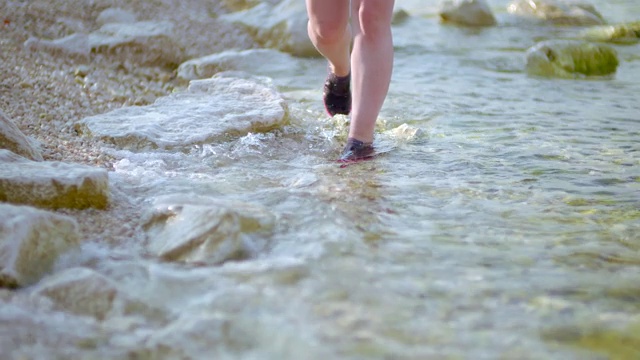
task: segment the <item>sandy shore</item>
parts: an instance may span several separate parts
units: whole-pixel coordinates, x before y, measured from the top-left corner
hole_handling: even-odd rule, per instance
[[[139,20],[152,20],[171,19],[176,25],[176,35],[187,50],[181,50],[185,60],[192,56],[209,54],[230,47],[252,47],[251,41],[237,29],[227,28],[211,21],[213,14],[222,9],[221,2],[181,1],[162,0],[130,4],[124,1],[94,1],[89,5],[84,1],[39,0],[24,2],[2,2],[0,9],[0,107],[19,128],[22,132],[39,142],[45,161],[62,161],[112,169],[115,159],[101,151],[102,145],[99,140],[77,135],[73,125],[83,118],[125,106],[150,104],[159,97],[184,88],[187,84],[179,84],[175,78],[175,70],[178,64],[143,64],[121,55],[94,53],[87,57],[44,51],[30,51],[23,45],[29,38],[56,39],[78,32],[87,33],[99,28],[96,18],[106,8],[121,7],[136,14]],[[140,235],[137,220],[144,208],[141,200],[134,200],[117,189],[112,189],[111,205],[108,210],[58,211],[77,218],[86,240],[105,241],[112,244]],[[192,37],[187,35],[201,31],[206,29],[206,35]],[[206,9],[208,17],[198,18]]]

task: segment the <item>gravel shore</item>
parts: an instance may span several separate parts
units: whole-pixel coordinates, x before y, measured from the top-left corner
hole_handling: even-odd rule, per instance
[[[81,119],[125,106],[150,104],[157,98],[182,89],[187,85],[176,80],[175,73],[178,64],[146,64],[124,53],[106,53],[92,52],[88,57],[53,51],[31,51],[23,46],[29,38],[56,39],[76,33],[90,33],[101,26],[96,20],[102,11],[109,8],[123,8],[136,14],[139,20],[171,20],[176,26],[174,32],[183,48],[176,50],[183,59],[210,54],[230,47],[249,48],[254,44],[241,30],[215,22],[215,13],[222,11],[221,2],[195,1],[150,1],[131,4],[123,1],[36,0],[32,1],[7,1],[0,5],[0,107],[22,132],[39,142],[45,161],[59,161],[84,164],[112,170],[116,159],[104,153],[99,140],[81,136],[75,130],[74,124]],[[87,240],[95,239],[112,243],[131,238],[139,232],[137,222],[144,201],[112,189],[111,207],[107,210],[59,211],[77,219]]]

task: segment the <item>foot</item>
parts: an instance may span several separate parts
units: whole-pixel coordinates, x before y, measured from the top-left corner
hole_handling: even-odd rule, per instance
[[[349,162],[368,159],[374,156],[374,148],[372,143],[365,143],[353,138],[349,138],[345,147],[339,160],[341,162]]]
[[[324,85],[324,102],[326,110],[331,117],[337,114],[349,115],[351,108],[350,78],[350,74],[344,77],[340,77],[332,73],[330,73]]]

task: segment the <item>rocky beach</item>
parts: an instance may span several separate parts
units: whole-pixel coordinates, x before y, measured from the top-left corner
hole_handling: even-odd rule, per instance
[[[427,6],[418,1],[397,1],[394,22],[396,65],[392,87],[377,128],[376,146],[383,155],[372,161],[343,168],[332,162],[345,138],[348,117],[326,118],[319,100],[326,65],[307,41],[304,1],[178,0],[127,1],[111,0],[7,0],[0,5],[0,345],[3,359],[203,359],[324,359],[328,358],[379,359],[483,358],[631,359],[638,355],[640,240],[640,171],[637,94],[640,72],[638,52],[640,8],[634,2],[498,1],[447,1]]]

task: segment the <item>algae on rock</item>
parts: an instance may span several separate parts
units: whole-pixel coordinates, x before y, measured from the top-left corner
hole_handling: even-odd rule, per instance
[[[615,73],[619,63],[617,53],[614,48],[605,44],[599,44],[575,41],[552,40],[539,43],[532,47],[527,51],[526,58],[527,62],[526,67],[527,73],[531,75],[549,77],[572,78],[602,77],[611,75]]]

